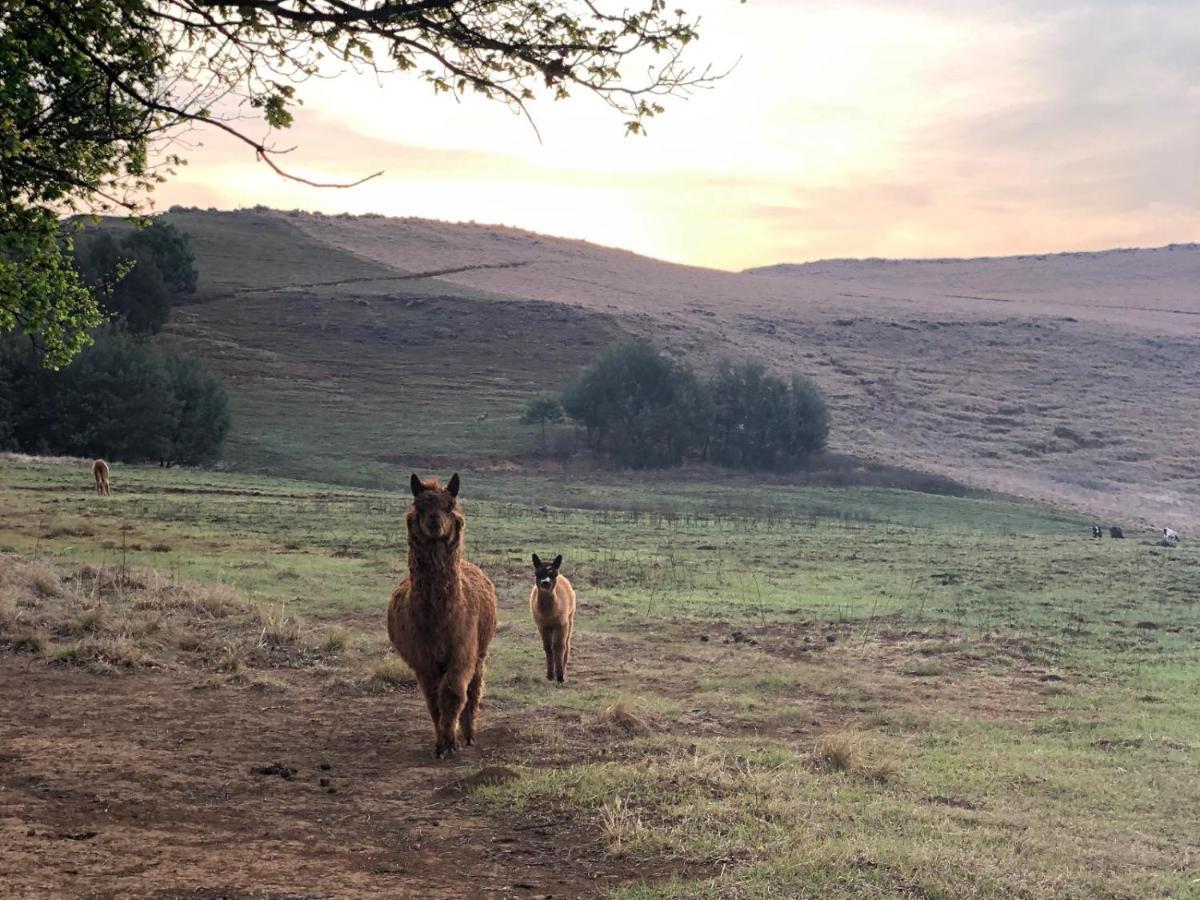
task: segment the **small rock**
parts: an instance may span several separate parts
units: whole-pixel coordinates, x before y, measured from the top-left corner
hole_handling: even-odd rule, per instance
[[[278,775],[286,780],[292,780],[297,773],[297,770],[277,762],[270,765],[254,769],[254,774],[265,775]]]
[[[701,634],[698,639],[702,642],[707,642],[710,640],[709,635],[705,634]]]
[[[332,769],[332,765],[327,762],[321,762],[319,765],[319,769],[323,771],[329,771]]]

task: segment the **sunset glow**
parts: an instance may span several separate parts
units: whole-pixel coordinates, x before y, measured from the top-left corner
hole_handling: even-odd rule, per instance
[[[1015,0],[999,3],[839,4],[773,0],[702,0],[684,5],[706,23],[693,59],[734,70],[713,89],[670,104],[645,137],[624,137],[621,118],[588,97],[531,106],[543,142],[525,120],[503,107],[470,97],[456,103],[401,75],[385,80],[355,74],[306,84],[295,129],[278,137],[279,146],[298,145],[287,158],[297,173],[326,180],[351,179],[382,169],[385,175],[352,191],[320,190],[279,179],[237,143],[210,131],[192,136],[203,142],[186,153],[190,163],[160,192],[157,203],[226,208],[254,205],[500,223],[612,245],[675,261],[726,268],[841,256],[969,256],[1200,241],[1200,5],[1182,0],[1131,4],[1096,0],[1047,5]]]

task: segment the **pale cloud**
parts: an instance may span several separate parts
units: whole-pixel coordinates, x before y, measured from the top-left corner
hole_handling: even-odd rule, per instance
[[[780,0],[682,2],[704,16],[709,27],[696,53],[719,64],[742,59],[724,83],[672,106],[646,139],[623,137],[619,119],[592,99],[532,105],[542,142],[522,117],[473,97],[457,104],[413,82],[348,77],[309,84],[297,127],[280,142],[300,146],[288,159],[300,175],[346,180],[383,168],[385,176],[353,191],[319,191],[276,178],[243,149],[212,134],[163,193],[163,201],[223,206],[252,205],[493,221],[613,245],[675,260],[730,268],[833,256],[948,256],[1082,249],[1200,239],[1200,5],[1188,0],[1124,3],[1115,0],[889,3],[803,3]]]

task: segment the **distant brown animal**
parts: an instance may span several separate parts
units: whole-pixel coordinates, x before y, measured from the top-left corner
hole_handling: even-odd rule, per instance
[[[1121,527],[1115,525],[1110,527],[1110,537],[1114,539],[1123,539],[1124,537],[1123,531]]]
[[[559,683],[564,683],[570,655],[574,619],[576,611],[576,596],[570,581],[559,573],[563,556],[557,556],[549,566],[542,563],[537,554],[533,554],[534,582],[530,597],[530,608],[533,619],[541,634],[547,665],[547,680],[555,680]]]
[[[91,469],[94,481],[95,490],[98,495],[111,495],[110,473],[110,469],[107,463],[102,459],[96,459],[93,463]]]
[[[392,645],[415,673],[435,728],[435,758],[447,758],[459,749],[461,738],[468,746],[475,742],[477,713],[484,689],[484,670],[488,647],[496,629],[497,601],[494,585],[480,569],[463,558],[465,518],[458,508],[459,476],[456,472],[444,489],[436,480],[423,481],[414,473],[410,479],[414,501],[406,516],[409,574],[391,595],[388,614],[388,631]]]

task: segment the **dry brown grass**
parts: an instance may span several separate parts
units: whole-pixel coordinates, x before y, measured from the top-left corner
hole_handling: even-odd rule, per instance
[[[285,607],[281,605],[277,610],[273,608],[263,608],[259,612],[261,626],[260,639],[260,644],[265,647],[290,647],[299,643],[301,639],[301,627],[297,617],[287,615]]]
[[[416,683],[415,677],[412,671],[399,656],[390,651],[370,665],[366,682],[367,687],[376,690],[390,690],[415,687]]]
[[[607,731],[618,733],[629,737],[649,735],[655,731],[654,720],[646,713],[638,708],[631,699],[623,697],[600,712],[597,717],[597,721],[601,728]]]
[[[639,815],[629,807],[627,802],[618,796],[611,803],[605,803],[600,810],[600,821],[602,829],[608,841],[608,851],[615,856],[624,855],[626,845],[635,841],[646,828]]]
[[[0,650],[40,654],[52,663],[77,665],[90,671],[109,673],[132,668],[186,666],[236,674],[244,670],[312,665],[344,650],[351,638],[344,630],[333,630],[309,644],[303,622],[284,608],[260,608],[240,598],[234,590],[223,584],[202,585],[176,581],[152,571],[129,572],[111,566],[53,564],[0,553]]]
[[[883,781],[895,774],[895,765],[889,760],[873,758],[865,751],[861,737],[857,733],[846,731],[838,731],[821,736],[817,741],[811,756],[813,766],[819,771],[860,776],[876,781]]]

